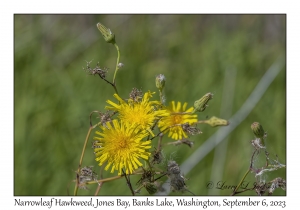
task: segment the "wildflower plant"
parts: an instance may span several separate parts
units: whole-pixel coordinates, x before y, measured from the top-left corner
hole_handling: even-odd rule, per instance
[[[234,195],[248,191],[254,190],[258,196],[264,195],[272,195],[276,188],[281,188],[282,190],[286,190],[286,180],[280,177],[268,181],[267,178],[268,178],[267,173],[286,167],[286,165],[280,163],[277,154],[275,159],[270,158],[270,155],[267,149],[265,142],[267,138],[267,132],[265,132],[262,126],[259,122],[255,122],[251,124],[251,129],[255,137],[255,139],[251,141],[251,145],[253,146],[254,150],[251,156],[250,161],[250,165],[248,169],[240,182],[234,190],[233,189],[232,195]],[[238,191],[242,184],[245,179],[250,172],[254,174],[256,181],[253,187],[248,188]]]
[[[88,189],[86,185],[95,184],[99,184],[95,194],[96,196],[99,192],[103,184],[110,181],[123,178],[126,182],[130,192],[134,195],[145,189],[150,195],[162,190],[160,179],[165,176],[170,178],[170,187],[173,191],[177,191],[193,193],[189,191],[185,182],[187,179],[182,175],[179,165],[173,160],[167,160],[163,152],[163,146],[185,144],[192,148],[193,142],[189,140],[190,136],[197,135],[203,133],[196,125],[205,123],[213,127],[218,126],[225,126],[229,124],[228,120],[221,119],[214,116],[206,120],[198,120],[198,114],[204,111],[208,107],[208,103],[213,97],[213,93],[207,93],[199,99],[195,101],[194,106],[190,106],[185,102],[179,102],[171,101],[167,106],[165,101],[164,89],[167,84],[165,76],[162,74],[157,75],[153,84],[157,88],[160,100],[154,100],[155,91],[149,90],[145,92],[134,87],[128,94],[129,98],[119,95],[116,83],[117,72],[125,65],[120,62],[120,51],[115,38],[115,34],[109,29],[100,23],[96,25],[106,42],[114,45],[118,53],[116,65],[112,81],[107,80],[108,67],[101,67],[98,62],[95,68],[90,67],[91,63],[89,61],[84,69],[88,74],[101,77],[100,78],[113,87],[115,93],[112,98],[106,100],[105,111],[93,111],[90,113],[90,126],[85,140],[76,175],[74,195],[77,195],[79,189]],[[86,149],[86,147],[91,135],[93,136],[92,146],[95,154],[95,162],[101,167],[100,174],[97,174],[92,166],[82,166],[83,159]],[[99,122],[93,125],[91,119],[93,114],[99,114]],[[139,176],[138,181],[134,186],[130,180],[130,176]],[[112,177],[103,177],[102,170],[111,171]],[[166,140],[165,135],[171,138],[171,142],[162,142]],[[158,144],[154,145],[154,138],[158,138]]]

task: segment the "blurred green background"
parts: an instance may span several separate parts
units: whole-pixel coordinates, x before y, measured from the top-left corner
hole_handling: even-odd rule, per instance
[[[117,54],[113,45],[106,43],[95,25],[100,21],[114,32],[121,52],[121,62],[126,65],[117,74],[117,84],[120,95],[125,99],[133,87],[148,91],[157,91],[155,87],[155,77],[160,73],[165,75],[167,80],[165,90],[167,102],[174,101],[188,102],[188,107],[192,106],[194,102],[207,92],[211,92],[215,95],[205,112],[199,114],[199,120],[214,116],[228,119],[239,110],[269,67],[281,56],[286,57],[286,15],[281,15],[14,15],[14,173],[14,195],[67,195],[67,189],[73,194],[75,175],[85,137],[89,127],[89,113],[95,110],[103,111],[108,99],[115,101],[113,88],[99,78],[87,74],[82,68],[86,66],[86,61],[92,61],[93,68],[99,60],[100,66],[110,68],[107,79],[112,80]],[[207,182],[225,182],[225,185],[237,185],[248,168],[253,149],[250,142],[254,137],[250,128],[251,123],[259,121],[268,133],[267,146],[271,156],[277,154],[282,163],[286,164],[286,69],[282,68],[261,99],[244,121],[218,146],[218,150],[213,150],[188,173],[183,171],[188,189],[197,195],[230,195],[231,189],[217,190],[207,189]],[[166,158],[176,160],[179,164],[183,162],[206,140],[218,130],[207,125],[200,125],[203,134],[189,138],[194,142],[194,148],[169,146],[164,148]],[[99,195],[131,195],[124,178],[103,185]],[[99,168],[94,159],[93,150],[89,141],[83,165],[93,166],[98,173]],[[286,179],[286,169],[281,169],[267,174],[266,181],[279,177]],[[93,195],[96,186],[89,186],[90,191],[79,190],[79,195]],[[273,195],[286,195],[285,191],[277,189]],[[249,174],[246,181],[255,182],[254,174]],[[170,195],[191,195],[187,192],[175,192]],[[131,181],[134,187],[137,180],[134,176]],[[241,195],[256,195],[253,191]],[[223,160],[222,162],[214,161],[215,157]],[[105,178],[113,175],[105,172]],[[147,195],[146,191],[142,190],[141,195]],[[224,110],[223,104],[230,104]]]

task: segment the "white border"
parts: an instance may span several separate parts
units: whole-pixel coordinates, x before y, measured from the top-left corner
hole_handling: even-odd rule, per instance
[[[17,13],[78,13],[82,14],[89,13],[136,13],[140,14],[147,13],[155,14],[162,13],[182,14],[191,13],[200,14],[220,13],[224,14],[263,13],[274,13],[287,14],[287,177],[287,197],[278,197],[272,199],[283,200],[287,200],[288,204],[286,209],[293,209],[297,206],[299,186],[299,166],[298,162],[299,154],[299,142],[298,131],[299,123],[297,119],[299,118],[299,68],[299,36],[299,12],[296,1],[273,1],[269,0],[265,1],[258,0],[246,1],[168,1],[164,2],[155,0],[150,3],[145,1],[135,1],[131,0],[123,1],[85,1],[80,4],[70,1],[29,1],[3,1],[1,5],[1,31],[0,35],[1,49],[1,74],[0,78],[1,106],[1,154],[1,195],[0,207],[14,207],[13,186],[13,140],[13,107],[14,109],[13,97],[13,15]],[[223,197],[213,197],[214,200],[223,200]],[[32,200],[32,197],[22,197],[22,199]],[[109,197],[105,197],[102,199],[116,199]],[[254,199],[258,200],[262,198],[255,197]],[[125,197],[125,199],[133,199],[130,197]],[[81,199],[88,199],[88,197],[84,197]],[[70,197],[62,197],[67,199]]]

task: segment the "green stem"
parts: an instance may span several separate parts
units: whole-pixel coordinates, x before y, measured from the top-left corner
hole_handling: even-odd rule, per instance
[[[150,159],[146,160],[146,162],[151,172],[153,172],[152,166],[151,165],[149,161],[149,160]]]
[[[93,128],[91,125],[90,127],[87,134],[84,144],[81,156],[79,163],[78,169],[77,171],[77,175],[76,182],[74,190],[74,195],[77,195],[78,189],[78,174],[80,173],[80,169],[82,164],[83,159],[86,148],[87,143],[90,135],[91,131]]]
[[[238,185],[234,190],[232,194],[231,193],[232,196],[236,194],[237,191],[245,179],[248,174],[251,170],[251,169],[250,167],[247,171]]]
[[[206,123],[209,121],[207,120],[201,120],[199,121],[198,121],[194,124],[199,124]]]
[[[105,182],[99,182],[96,190],[94,195],[97,196],[98,195],[101,188],[104,183]],[[103,179],[103,172],[105,164],[101,167],[100,172],[100,179]]]
[[[195,112],[175,112],[171,113],[171,115],[185,115],[192,114]]]
[[[163,97],[162,90],[159,90],[160,101],[162,105],[163,103]]]
[[[113,82],[115,91],[118,95],[118,92],[116,87],[116,83],[115,79],[116,81],[116,76],[119,69],[119,66],[118,66],[120,58],[120,51],[118,46],[115,42],[114,45],[116,47],[118,55],[117,59],[116,68],[114,73]]]
[[[102,183],[106,182],[111,181],[122,178],[124,175],[118,175],[118,176],[107,178],[95,181],[86,182],[85,184],[89,185],[90,184]]]

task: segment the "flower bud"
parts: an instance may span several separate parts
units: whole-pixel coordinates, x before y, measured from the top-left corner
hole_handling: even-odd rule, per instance
[[[206,94],[201,98],[199,100],[195,101],[194,106],[195,110],[194,108],[194,112],[198,111],[199,112],[203,112],[206,108],[208,105],[206,104],[210,101],[208,100],[211,100],[213,95],[212,93],[208,93]]]
[[[157,192],[157,187],[152,183],[146,183],[144,184],[145,188],[150,195],[151,195]]]
[[[218,118],[214,116],[212,117],[204,123],[208,124],[213,127],[220,126],[226,126],[230,123],[228,121],[220,118]]]
[[[255,122],[251,124],[251,128],[256,138],[258,138],[263,139],[265,134],[263,127],[259,124],[261,123]]]
[[[97,27],[103,36],[106,42],[109,43],[115,44],[115,34],[112,33],[110,29],[106,28],[105,26],[100,23],[99,24],[98,22]]]
[[[156,86],[161,92],[164,87],[165,85],[165,76],[163,74],[159,74],[156,78]]]

